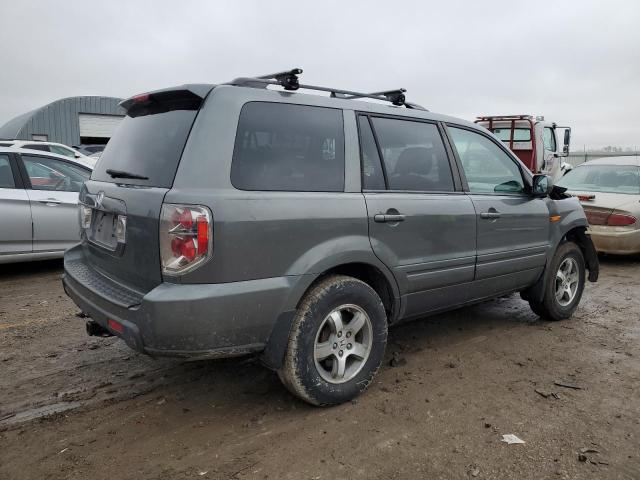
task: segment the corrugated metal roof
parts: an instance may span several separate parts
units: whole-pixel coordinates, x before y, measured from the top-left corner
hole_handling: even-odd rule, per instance
[[[83,113],[125,116],[125,112],[119,105],[122,99],[113,97],[97,96],[80,96],[60,99],[44,106],[21,115],[9,121],[0,128],[0,139],[20,139],[31,140],[33,135],[46,135],[49,141],[72,145],[81,143],[80,136],[78,114]]]

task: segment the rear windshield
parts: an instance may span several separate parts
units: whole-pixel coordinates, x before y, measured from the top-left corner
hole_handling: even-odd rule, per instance
[[[591,192],[616,193],[629,194],[640,194],[640,168],[635,166],[597,165],[584,165],[576,168],[568,173],[558,182],[558,186],[564,187],[570,190],[575,190]]]
[[[530,129],[526,128],[514,128],[513,131],[513,142],[522,142],[531,141],[531,133]],[[494,135],[498,137],[501,141],[506,142],[510,141],[511,132],[511,128],[494,128],[493,131]]]
[[[190,129],[197,114],[197,110],[174,110],[133,117],[126,116],[105,148],[92,174],[92,179],[106,182],[160,187],[168,188],[172,185],[182,152],[188,137]],[[127,172],[139,176],[148,177],[148,180],[120,178],[114,178],[106,172],[107,169]]]

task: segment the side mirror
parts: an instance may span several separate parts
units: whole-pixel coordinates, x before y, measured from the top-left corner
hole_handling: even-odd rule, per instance
[[[564,131],[563,152],[566,156],[567,155],[569,154],[570,140],[571,134],[571,130],[572,129],[568,128]]]
[[[542,198],[546,197],[551,193],[553,186],[551,179],[548,175],[541,174],[537,174],[533,176],[533,181],[532,192],[533,196],[537,198]]]
[[[75,153],[74,156],[76,158],[81,158],[81,155],[79,153]]]

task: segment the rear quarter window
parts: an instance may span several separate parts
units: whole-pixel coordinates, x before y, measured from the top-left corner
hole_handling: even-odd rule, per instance
[[[44,151],[49,152],[51,151],[49,146],[48,145],[36,144],[26,144],[22,146],[24,147],[23,148],[34,150]]]
[[[331,108],[262,102],[249,102],[242,109],[237,130],[231,172],[231,182],[237,189],[257,191],[321,191],[331,192],[344,191],[344,130],[341,110]]]
[[[9,161],[9,157],[6,155],[0,155],[0,188],[14,188],[15,186],[12,170]]]

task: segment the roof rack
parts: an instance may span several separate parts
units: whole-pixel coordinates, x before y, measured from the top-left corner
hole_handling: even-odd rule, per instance
[[[536,116],[528,114],[516,114],[514,115],[490,115],[480,116],[476,117],[476,121],[502,120],[531,120],[535,119],[537,121],[544,121],[544,116]]]
[[[405,106],[406,108],[427,111],[424,107],[414,103],[407,102],[405,95],[406,89],[402,88],[385,91],[369,93],[365,93],[312,85],[300,84],[298,76],[304,71],[300,68],[295,68],[291,70],[253,77],[239,77],[227,83],[227,85],[242,86],[256,88],[267,88],[268,85],[278,85],[283,87],[287,91],[294,91],[300,88],[310,90],[329,92],[331,97],[335,98],[348,99],[369,98],[378,100],[387,101],[397,106]]]

